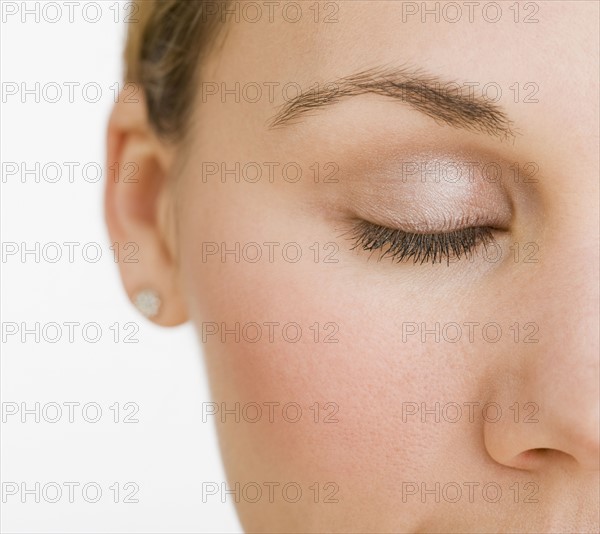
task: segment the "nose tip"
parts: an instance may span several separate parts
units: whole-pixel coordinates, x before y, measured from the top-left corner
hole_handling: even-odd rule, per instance
[[[533,471],[549,469],[558,466],[571,470],[600,471],[600,422],[594,411],[584,410],[583,403],[573,403],[569,409],[566,402],[557,403],[550,400],[531,423],[517,422],[506,420],[495,423],[484,423],[484,443],[490,457],[499,463],[513,468]],[[580,410],[575,411],[577,404]]]
[[[580,440],[578,449],[573,455],[583,469],[592,471],[596,471],[600,470],[600,436],[596,435],[594,436],[589,436]]]

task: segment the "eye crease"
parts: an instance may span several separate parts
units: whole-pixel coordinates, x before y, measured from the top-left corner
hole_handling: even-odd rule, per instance
[[[351,230],[351,238],[354,244],[351,250],[360,249],[371,252],[380,251],[379,261],[388,257],[398,264],[412,260],[413,264],[422,264],[430,262],[434,264],[444,261],[449,265],[451,259],[471,258],[479,246],[486,247],[495,242],[492,228],[488,226],[475,226],[439,233],[414,233],[382,226],[362,220]]]

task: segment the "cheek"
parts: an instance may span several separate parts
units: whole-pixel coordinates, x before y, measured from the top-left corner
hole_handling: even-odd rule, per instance
[[[457,399],[465,382],[444,353],[453,354],[457,347],[421,343],[416,339],[402,343],[401,323],[440,315],[436,305],[405,296],[392,298],[387,284],[374,285],[366,281],[377,264],[368,265],[348,255],[337,264],[314,262],[313,258],[292,263],[275,254],[274,261],[251,263],[233,256],[204,258],[196,243],[196,252],[183,258],[183,267],[194,321],[205,352],[215,402],[235,411],[239,402],[240,423],[236,423],[235,415],[215,415],[226,460],[236,476],[259,480],[274,476],[279,479],[333,480],[356,496],[375,490],[396,499],[400,480],[418,480],[430,465],[443,465],[443,459],[456,437],[435,425],[408,425],[402,422],[402,405],[407,402],[435,402],[442,398]],[[270,226],[279,228],[280,236],[264,232],[253,213],[243,211],[210,223],[219,235],[207,233],[208,241],[226,244],[270,241],[311,243],[299,234],[298,224],[288,226],[284,218]],[[257,423],[247,422],[257,416],[256,403],[262,411]],[[199,228],[200,220],[186,223],[187,228]],[[227,459],[230,450],[234,465]]]

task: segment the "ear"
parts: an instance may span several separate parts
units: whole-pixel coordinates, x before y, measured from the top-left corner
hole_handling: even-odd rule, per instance
[[[157,313],[150,318],[155,322],[165,326],[174,326],[187,321],[187,313],[179,278],[177,262],[174,211],[174,187],[168,183],[173,178],[174,149],[155,134],[148,120],[146,105],[143,97],[134,102],[126,101],[121,95],[109,119],[107,138],[107,170],[105,204],[105,212],[108,229],[118,263],[122,280],[130,299],[135,302],[140,292],[149,290],[158,295],[160,302]]]

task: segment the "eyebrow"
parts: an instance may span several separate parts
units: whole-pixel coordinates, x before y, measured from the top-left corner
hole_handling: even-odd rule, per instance
[[[516,134],[512,122],[500,106],[478,95],[470,88],[471,84],[445,81],[420,69],[379,67],[366,70],[311,89],[285,102],[269,121],[269,127],[274,128],[293,123],[303,116],[310,115],[315,111],[330,106],[350,97],[368,94],[379,95],[401,101],[438,122],[458,128],[485,134],[502,139],[514,138]],[[464,96],[460,87],[469,87],[470,94]]]

